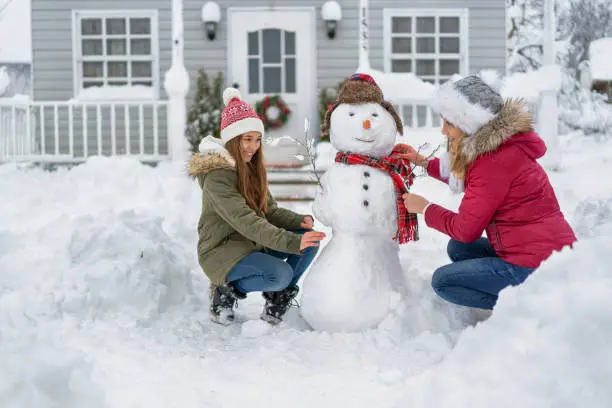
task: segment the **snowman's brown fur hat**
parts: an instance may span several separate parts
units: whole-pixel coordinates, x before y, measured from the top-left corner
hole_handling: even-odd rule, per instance
[[[383,108],[389,112],[395,121],[397,131],[401,136],[403,133],[403,126],[402,121],[392,104],[384,100],[382,91],[370,75],[357,73],[346,79],[338,94],[336,101],[330,106],[325,115],[324,120],[324,129],[329,129],[331,116],[336,107],[341,104],[353,104],[376,103],[380,104]]]

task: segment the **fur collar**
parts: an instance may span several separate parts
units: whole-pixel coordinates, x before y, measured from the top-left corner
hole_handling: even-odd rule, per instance
[[[220,140],[211,136],[208,136],[203,139],[199,146],[199,152],[193,155],[188,164],[187,171],[190,176],[195,177],[205,175],[214,170],[221,169],[230,169],[235,170],[235,162]]]
[[[531,115],[527,110],[524,101],[517,99],[510,99],[504,102],[503,108],[497,116],[483,126],[471,136],[465,136],[462,141],[462,152],[465,156],[467,160],[467,164],[472,163],[478,156],[495,151],[506,141],[516,134],[533,130],[533,120]]]

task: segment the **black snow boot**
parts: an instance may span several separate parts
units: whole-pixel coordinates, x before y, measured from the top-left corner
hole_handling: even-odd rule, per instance
[[[300,290],[297,286],[291,286],[277,292],[264,292],[263,296],[266,301],[264,307],[264,309],[261,315],[261,319],[271,324],[275,325],[280,323],[287,310],[293,305],[292,302]]]
[[[231,283],[219,286],[211,284],[210,289],[210,312],[212,321],[224,325],[229,325],[234,319],[234,307],[239,299],[244,299],[247,295],[237,290]]]

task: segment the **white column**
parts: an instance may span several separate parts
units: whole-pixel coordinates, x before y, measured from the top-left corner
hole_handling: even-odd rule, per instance
[[[359,59],[358,72],[368,71],[370,69],[369,58],[369,9],[368,0],[360,0],[359,13]]]
[[[545,89],[540,94],[540,101],[538,113],[538,131],[540,135],[545,142],[547,147],[547,153],[540,161],[543,166],[551,170],[555,170],[560,167],[561,155],[558,134],[558,108],[557,93],[558,89]],[[544,11],[544,17],[543,68],[553,68],[555,64],[555,53],[554,46],[555,42],[556,24],[554,10],[554,0],[545,0]]]
[[[183,44],[183,0],[172,0],[172,65],[165,75],[164,87],[169,98],[168,115],[168,142],[172,161],[183,161],[187,159],[189,154],[189,146],[185,137],[186,117],[186,96],[189,89],[189,78],[188,73],[184,65]]]

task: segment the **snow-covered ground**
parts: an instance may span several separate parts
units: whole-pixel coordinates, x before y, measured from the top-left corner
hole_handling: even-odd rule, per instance
[[[574,248],[555,255],[522,286],[505,290],[491,319],[474,326],[471,314],[437,299],[428,285],[433,270],[446,262],[444,236],[423,226],[419,242],[402,247],[401,258],[412,295],[396,309],[378,329],[361,333],[333,335],[309,330],[294,309],[283,326],[272,329],[257,320],[263,302],[259,294],[251,294],[238,308],[239,323],[223,328],[208,321],[208,284],[196,261],[196,228],[201,202],[199,187],[171,163],[152,168],[123,158],[93,158],[75,169],[50,172],[8,164],[0,167],[0,406],[4,408],[190,407],[425,407],[429,408],[528,407],[609,407],[612,396],[612,276],[609,272],[612,243],[612,146],[574,135],[563,140],[563,170],[550,175],[564,212],[582,239]],[[459,202],[443,184],[421,177],[413,190],[454,209]],[[432,133],[407,133],[405,140],[417,146]],[[309,212],[309,204],[295,204],[296,211]]]

